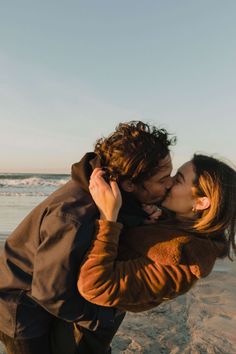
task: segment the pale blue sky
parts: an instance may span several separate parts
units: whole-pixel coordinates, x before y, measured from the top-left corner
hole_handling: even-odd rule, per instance
[[[173,149],[174,165],[178,165],[190,158],[194,150],[225,157],[236,164],[236,20],[236,0],[230,0],[141,0],[54,0],[10,0],[0,1],[0,172],[70,172],[70,164],[79,160],[86,151],[92,150],[96,139],[111,132],[119,122],[139,119],[165,128],[178,136],[178,144]]]

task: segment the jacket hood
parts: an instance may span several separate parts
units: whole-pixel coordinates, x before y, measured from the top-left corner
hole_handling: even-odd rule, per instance
[[[101,167],[101,163],[99,157],[93,152],[87,152],[80,161],[72,165],[71,170],[71,175],[72,179],[80,183],[81,188],[83,189],[87,192],[89,192],[89,180],[92,173],[95,168],[99,168]]]
[[[89,193],[89,180],[93,170],[96,168],[100,168],[102,167],[100,159],[96,153],[92,152],[87,152],[80,161],[72,165],[71,170],[71,176],[73,180],[78,181],[82,189]],[[134,197],[131,193],[128,193],[121,190],[123,202],[119,215],[118,220],[127,226],[137,226],[142,224],[144,219],[147,218],[147,214],[143,211],[140,204]]]

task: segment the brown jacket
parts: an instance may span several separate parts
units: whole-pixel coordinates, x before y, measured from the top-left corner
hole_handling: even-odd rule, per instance
[[[207,276],[213,268],[216,258],[220,256],[225,246],[224,242],[210,240],[203,236],[201,237],[184,232],[177,231],[172,228],[157,224],[134,228],[123,236],[118,251],[119,237],[123,224],[98,220],[97,225],[97,230],[93,244],[81,268],[78,283],[78,288],[82,296],[92,303],[104,306],[112,306],[134,312],[141,312],[152,308],[167,300],[172,299],[187,292],[199,278]]]

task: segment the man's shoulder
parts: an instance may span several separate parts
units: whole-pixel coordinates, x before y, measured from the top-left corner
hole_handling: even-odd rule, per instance
[[[81,223],[85,222],[89,219],[97,214],[97,209],[94,203],[90,194],[80,186],[80,184],[73,180],[71,180],[64,185],[64,186],[57,190],[53,193],[43,202],[41,206],[45,211],[45,217],[53,216],[57,216],[62,217],[66,220],[77,221],[75,222]]]

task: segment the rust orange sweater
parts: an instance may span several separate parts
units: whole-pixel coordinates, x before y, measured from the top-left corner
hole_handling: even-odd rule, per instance
[[[119,236],[122,229],[122,224],[100,220],[97,223],[97,228],[94,241],[81,267],[78,282],[78,288],[83,297],[93,303],[104,306],[114,306],[126,311],[139,312],[144,311],[154,307],[166,300],[172,299],[188,291],[199,278],[207,276],[211,271],[217,258],[224,247],[224,243],[185,233],[156,224],[138,227],[126,232],[119,247]]]

